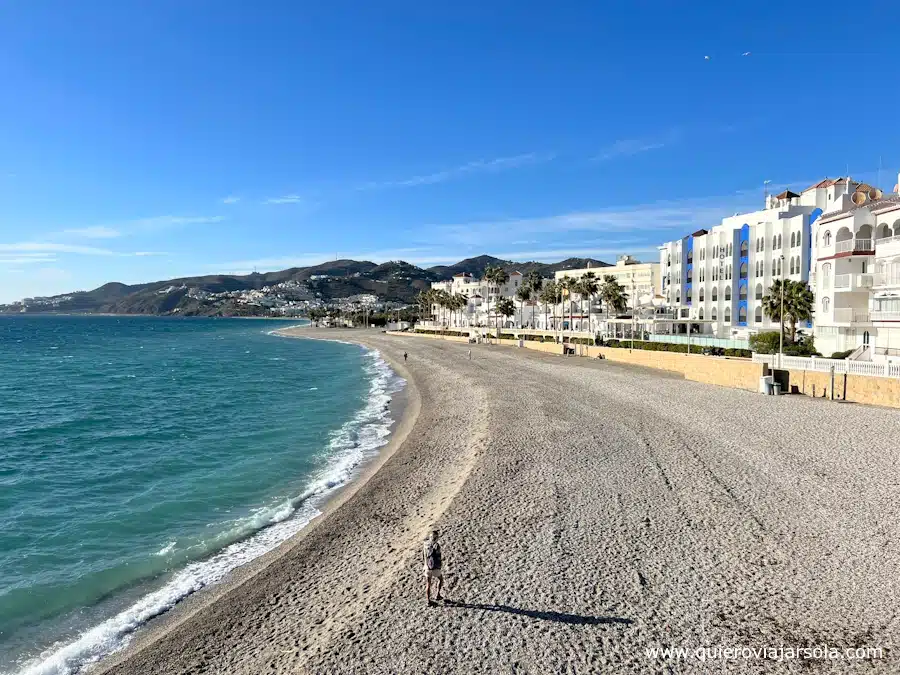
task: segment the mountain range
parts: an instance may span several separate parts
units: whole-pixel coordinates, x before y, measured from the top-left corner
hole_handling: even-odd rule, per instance
[[[214,275],[182,278],[132,285],[112,282],[90,291],[81,291],[43,298],[30,298],[21,303],[0,306],[0,312],[10,313],[33,312],[136,314],[199,316],[234,316],[259,314],[258,307],[241,298],[242,293],[276,288],[280,298],[298,302],[326,302],[362,294],[373,295],[384,302],[411,303],[419,291],[429,288],[432,282],[451,278],[455,274],[466,273],[480,277],[488,266],[499,266],[509,271],[529,272],[533,270],[548,278],[558,271],[588,267],[606,267],[608,263],[588,258],[571,258],[555,263],[515,262],[482,255],[449,265],[421,268],[403,261],[392,261],[380,264],[367,261],[339,260],[308,267],[297,267],[275,272],[240,275]]]

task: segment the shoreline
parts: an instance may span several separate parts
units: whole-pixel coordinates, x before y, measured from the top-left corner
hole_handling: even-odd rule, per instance
[[[349,480],[333,487],[329,485],[321,495],[312,494],[296,505],[293,517],[303,517],[301,511],[303,503],[310,502],[317,513],[290,536],[255,558],[228,571],[222,579],[213,582],[177,600],[174,605],[151,616],[131,630],[121,634],[127,644],[97,658],[88,653],[82,657],[67,659],[62,662],[87,669],[92,673],[101,673],[171,630],[198,611],[249,580],[256,574],[283,555],[329,514],[361,487],[399,446],[415,419],[418,409],[414,385],[408,376],[400,373],[377,349],[353,342],[367,353],[378,353],[377,359],[390,371],[390,381],[401,380],[399,390],[384,392],[390,397],[386,407],[390,422],[387,427],[386,442],[376,448],[374,455],[363,457],[357,466],[352,468]],[[91,632],[96,631],[119,615],[115,614],[88,629],[73,641],[47,650],[42,660],[8,674],[18,673],[24,675],[57,673],[62,663],[51,659],[65,651]],[[151,595],[165,588],[185,566],[173,571],[162,585],[156,584],[134,601],[139,604]],[[295,324],[269,332],[272,336],[302,338],[277,334],[279,330],[302,330],[306,327]],[[190,564],[211,560],[227,551],[226,547]],[[380,375],[367,373],[370,367],[364,364],[364,376],[367,381],[377,382]],[[251,540],[276,523],[271,523],[250,534],[246,540]],[[371,421],[359,428],[373,428]],[[350,341],[333,340],[346,343]]]

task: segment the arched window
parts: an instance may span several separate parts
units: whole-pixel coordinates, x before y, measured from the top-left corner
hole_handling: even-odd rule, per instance
[[[740,251],[741,258],[748,255],[748,243],[746,240],[741,242]]]
[[[762,308],[758,306],[755,310],[755,322],[758,323],[762,323],[763,316],[762,309]]]
[[[748,264],[745,262],[740,265],[740,279],[747,279],[748,277]]]
[[[791,232],[790,237],[790,246],[793,248],[795,244],[795,237],[794,232]]]
[[[685,300],[687,304],[691,303],[692,299],[692,289],[688,288],[685,292]]]
[[[831,284],[831,263],[825,263],[822,267],[822,286],[826,289],[830,288]]]
[[[782,261],[780,258],[775,261],[775,275],[777,276],[781,276],[782,270]]]
[[[743,284],[739,286],[739,299],[742,300],[746,300],[747,298],[747,286]]]
[[[705,289],[701,288],[699,290],[699,301],[702,302],[704,301],[704,290]]]
[[[778,240],[777,235],[773,235],[772,246],[773,249],[777,249],[778,245]]]
[[[794,274],[794,257],[792,256],[789,260],[789,274],[792,275]]]
[[[717,282],[718,278],[718,269],[717,267],[713,267],[712,272],[712,280]]]
[[[726,307],[724,313],[724,320],[727,324],[731,322],[731,311],[730,307]]]
[[[724,294],[724,300],[727,301],[731,300],[731,289],[730,285],[725,287]]]
[[[676,294],[675,300],[676,304],[679,304],[681,301],[680,291],[677,291]]]
[[[713,247],[713,257],[717,257],[718,255],[718,247],[719,246],[715,245]]]
[[[738,322],[745,324],[747,321],[747,310],[745,306],[740,306],[738,313]]]
[[[727,268],[727,279],[732,279],[733,275],[733,267],[730,263]]]
[[[699,312],[698,317],[700,321],[704,320],[704,311],[702,307],[699,310]]]
[[[780,233],[778,236],[778,247],[780,250],[783,246],[782,241],[782,236]]]
[[[824,312],[828,312],[830,307],[830,299],[827,297],[823,297],[822,300],[822,308]]]
[[[758,283],[755,288],[755,299],[759,300],[762,299],[763,295],[763,285],[760,283]]]
[[[830,246],[831,244],[831,235],[830,231],[826,231],[823,236],[823,245],[826,246]]]
[[[727,246],[727,251],[726,255],[729,257],[733,256],[732,255],[733,249],[732,244],[729,243]]]
[[[716,321],[717,319],[717,310],[714,306],[711,310],[711,320]]]
[[[711,294],[711,298],[713,302],[717,302],[718,296],[717,288],[713,287]]]

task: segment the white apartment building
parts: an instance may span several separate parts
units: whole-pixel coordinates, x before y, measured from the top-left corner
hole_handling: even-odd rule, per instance
[[[435,304],[430,309],[437,323],[453,327],[490,326],[499,325],[506,327],[520,325],[522,317],[518,316],[520,303],[514,297],[523,282],[523,275],[519,272],[510,272],[508,281],[501,286],[491,284],[468,273],[456,274],[449,280],[432,283],[431,288],[442,290],[452,295],[461,295],[468,300],[466,307],[461,312],[451,312]],[[515,299],[516,315],[509,317],[502,317],[495,313],[496,302],[501,298]],[[529,310],[523,312],[526,318],[531,315]]]
[[[629,255],[621,255],[614,266],[556,271],[555,276],[556,282],[565,277],[579,278],[588,272],[592,272],[598,277],[598,282],[602,282],[606,276],[611,276],[623,287],[628,296],[628,307],[633,309],[636,298],[638,307],[652,305],[654,299],[661,295],[662,288],[661,283],[660,264],[655,262],[649,263],[641,262]]]
[[[862,186],[851,195],[847,195],[817,222],[814,231],[816,259],[813,284],[816,298],[815,331],[817,349],[827,356],[834,352],[855,350],[851,358],[863,360],[900,360],[900,198],[895,194],[883,196],[881,191],[867,186]]]
[[[678,332],[686,332],[689,324],[694,331],[716,337],[742,340],[759,331],[778,329],[779,324],[770,320],[763,311],[762,300],[772,283],[781,278],[809,282],[815,257],[812,228],[824,212],[832,210],[859,187],[870,188],[846,178],[824,180],[798,193],[787,191],[766,198],[765,209],[724,218],[719,225],[697,231],[660,247],[660,263],[662,271],[662,293],[677,317],[687,322],[673,324]],[[812,325],[798,327],[808,331]]]

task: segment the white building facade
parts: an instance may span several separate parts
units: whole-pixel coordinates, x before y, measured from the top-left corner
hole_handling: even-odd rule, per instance
[[[459,295],[467,299],[466,307],[459,311],[451,311],[436,304],[432,304],[431,311],[436,323],[450,327],[461,328],[480,326],[494,326],[511,327],[523,324],[523,316],[519,316],[520,304],[515,296],[523,283],[523,275],[519,272],[510,272],[508,281],[502,285],[493,284],[467,273],[454,275],[450,280],[431,283],[432,289],[442,290],[452,296]],[[502,298],[509,298],[515,301],[516,314],[510,317],[503,317],[495,312],[497,301]],[[530,315],[530,308],[527,303],[528,311],[521,311],[525,318]]]
[[[743,340],[758,332],[779,329],[779,323],[771,321],[763,309],[763,299],[774,282],[782,278],[809,283],[813,274],[814,249],[813,227],[822,214],[861,184],[842,178],[821,181],[798,194],[790,191],[767,197],[764,210],[724,218],[720,224],[669,242],[660,247],[660,263],[662,271],[662,293],[677,318],[689,320],[687,324],[675,324],[685,331],[688,324],[696,332],[720,338]],[[810,333],[811,323],[797,328]]]

